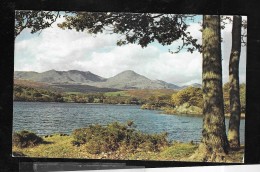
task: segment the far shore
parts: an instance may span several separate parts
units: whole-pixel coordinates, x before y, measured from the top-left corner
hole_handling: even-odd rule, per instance
[[[82,104],[95,105],[123,105],[127,106],[127,105],[131,106],[136,105],[136,106],[140,106],[140,104],[120,104],[116,103],[118,104],[101,103],[91,103],[75,102],[56,102],[40,101],[13,101],[16,102],[36,102],[51,103],[78,103]],[[198,117],[203,115],[201,114],[191,114],[175,113],[168,113],[160,109],[155,109],[158,110],[170,115],[176,115],[180,116],[183,115],[192,116],[196,116]],[[241,114],[240,118],[243,119],[245,119],[245,113],[241,113]],[[225,116],[227,118],[231,117],[230,116],[230,113],[226,113]],[[152,110],[150,109],[145,109],[148,110]]]
[[[202,114],[182,114],[178,113],[180,114],[176,113],[172,114],[168,113],[166,114],[170,115],[185,116],[198,117],[202,117]],[[245,113],[241,113],[240,119],[245,119]],[[230,118],[230,114],[228,113],[229,114],[225,114],[226,119],[227,118]]]
[[[173,113],[165,111],[162,110],[162,114],[175,115],[179,116],[183,116],[198,117],[202,117],[203,114],[197,114],[183,113],[175,113],[177,112]],[[245,113],[241,113],[240,118],[241,119],[245,119]],[[224,114],[226,118],[230,118],[230,113],[226,113]],[[160,110],[159,108],[158,110]]]

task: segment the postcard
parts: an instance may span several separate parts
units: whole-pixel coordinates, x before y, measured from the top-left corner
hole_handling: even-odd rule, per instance
[[[126,160],[184,161],[207,162],[233,162],[243,163],[245,139],[245,122],[246,54],[246,38],[247,16],[228,16],[184,14],[142,13],[43,11],[27,11],[17,10],[15,14],[15,42],[13,104],[13,156],[18,157],[93,159]]]

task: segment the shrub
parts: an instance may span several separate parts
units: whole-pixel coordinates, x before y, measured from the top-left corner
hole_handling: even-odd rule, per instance
[[[175,106],[179,106],[185,103],[187,103],[192,106],[196,106],[202,108],[203,106],[203,102],[202,89],[200,88],[190,87],[188,87],[184,89],[179,91],[179,92],[173,94],[172,97],[172,104]]]
[[[27,131],[22,131],[18,132],[15,132],[13,135],[12,139],[13,145],[18,147],[21,148],[32,147],[37,145],[41,143],[43,143],[43,139],[42,138],[38,136],[34,133]]]
[[[86,151],[92,154],[99,154],[103,152],[114,152],[120,149],[125,148],[129,152],[134,152],[138,150],[157,151],[162,147],[169,145],[169,143],[166,138],[167,138],[167,133],[157,134],[145,134],[135,130],[136,129],[130,128],[134,125],[132,121],[129,121],[125,124],[121,124],[117,122],[112,123],[105,126],[102,126],[98,124],[92,125],[86,128],[77,129],[73,131],[72,135],[74,140],[72,142],[75,146],[80,144],[85,146]]]

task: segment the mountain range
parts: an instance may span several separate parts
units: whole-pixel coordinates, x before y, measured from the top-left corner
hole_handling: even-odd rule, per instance
[[[177,85],[160,80],[152,80],[131,70],[127,70],[120,73],[112,77],[108,78],[104,78],[88,71],[80,71],[76,70],[62,71],[51,70],[44,72],[40,73],[32,71],[14,71],[14,79],[19,80],[27,80],[37,82],[46,83],[52,85],[58,86],[63,85],[71,85],[74,87],[78,85],[79,87],[86,86],[101,88],[120,89],[120,90],[133,89],[182,89],[188,86],[181,87],[177,86]],[[196,87],[200,87],[200,84],[195,84]]]

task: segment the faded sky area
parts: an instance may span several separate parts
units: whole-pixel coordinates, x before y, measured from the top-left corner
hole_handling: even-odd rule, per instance
[[[91,35],[85,32],[78,32],[74,30],[63,30],[58,28],[55,23],[52,27],[44,30],[39,34],[31,34],[29,29],[24,30],[15,40],[15,48],[14,71],[31,71],[42,72],[53,69],[62,71],[73,70],[89,71],[103,77],[111,77],[125,70],[132,70],[151,79],[158,79],[181,86],[194,83],[201,83],[202,63],[202,56],[199,52],[189,53],[184,50],[176,54],[169,53],[168,49],[175,51],[180,42],[180,40],[168,46],[163,46],[155,42],[149,45],[145,48],[135,44],[130,44],[122,46],[116,46],[116,41],[122,36],[115,34],[103,34]],[[228,69],[229,57],[231,49],[231,35],[232,25],[228,24],[222,32],[223,41],[222,46],[223,79],[224,83],[228,81]],[[240,83],[245,82],[246,70],[246,47],[242,47],[240,66]],[[190,22],[190,26],[188,29],[193,37],[197,38],[201,41],[202,34],[199,30],[201,29],[201,23],[195,22]],[[64,19],[59,19],[56,23],[60,22]],[[198,20],[202,16],[197,16]]]

